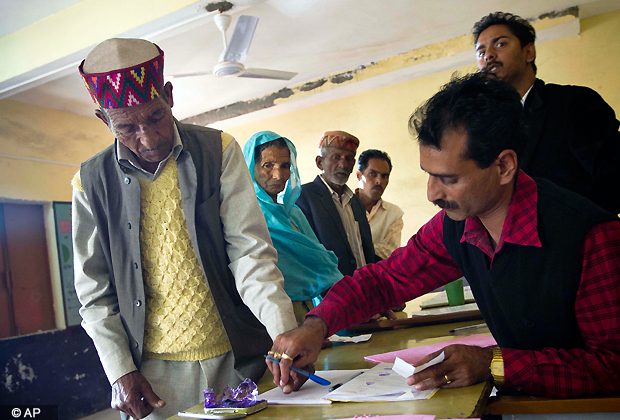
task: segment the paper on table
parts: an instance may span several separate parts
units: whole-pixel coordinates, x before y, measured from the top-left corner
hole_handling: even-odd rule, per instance
[[[406,378],[416,373],[424,370],[443,361],[445,356],[443,351],[439,356],[436,357],[430,361],[422,365],[415,367],[401,359],[397,357],[394,363],[393,370],[400,375]]]
[[[424,399],[430,398],[437,390],[437,388],[423,391],[418,391],[414,388],[407,385],[405,379],[401,377],[392,370],[393,363],[381,363],[328,394],[323,398],[335,401],[363,402],[382,401],[402,401]]]
[[[367,341],[371,338],[372,334],[364,334],[362,335],[361,335],[350,337],[333,335],[328,338],[330,342],[350,342],[357,343]]]
[[[433,296],[422,301],[419,305],[421,309],[426,309],[439,307],[443,306],[447,306],[449,304],[446,291],[445,291],[431,293],[426,296]],[[476,301],[471,290],[471,286],[464,286],[464,297],[465,303],[472,303]]]
[[[397,351],[374,355],[366,356],[365,359],[372,362],[379,363],[383,362],[390,363],[394,362],[395,358],[398,357],[402,359],[408,363],[413,364],[417,362],[429,354],[440,350],[449,345],[456,344],[484,347],[490,347],[498,345],[492,336],[478,335],[470,335],[472,336],[461,337],[454,339],[445,341],[440,343],[406,349]]]
[[[333,420],[356,420],[370,418],[370,419],[385,420],[434,420],[436,416],[432,415],[398,415],[378,416],[374,416],[365,415],[361,416],[357,416],[353,418],[339,419],[330,419]]]
[[[411,313],[411,317],[424,316],[435,315],[439,315],[451,313],[465,312],[470,311],[479,310],[477,303],[471,303],[463,305],[455,306],[451,306],[443,308],[426,310],[420,311],[416,311]]]
[[[331,404],[331,401],[321,398],[329,393],[328,387],[322,386],[311,381],[307,381],[298,391],[288,394],[284,394],[280,388],[275,388],[265,392],[258,396],[259,399],[266,399],[269,404],[293,404],[300,405],[323,404]],[[315,374],[330,381],[333,384],[344,383],[360,373],[367,371],[369,369],[359,369],[357,370],[341,370],[321,371],[315,372]]]

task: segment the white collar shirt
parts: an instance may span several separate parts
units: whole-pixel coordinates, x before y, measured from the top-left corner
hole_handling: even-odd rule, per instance
[[[356,260],[356,264],[358,269],[366,265],[366,262],[362,247],[361,234],[359,228],[359,224],[355,219],[350,202],[354,194],[352,190],[345,184],[343,187],[342,195],[340,195],[330,187],[321,173],[320,177],[330,192],[331,196],[343,223],[349,244]]]

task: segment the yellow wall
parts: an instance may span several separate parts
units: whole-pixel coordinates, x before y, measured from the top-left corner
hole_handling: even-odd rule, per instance
[[[304,182],[310,181],[319,173],[314,163],[317,144],[323,131],[331,129],[341,129],[355,134],[361,141],[360,151],[370,148],[377,148],[388,152],[392,159],[394,167],[384,198],[399,205],[405,212],[403,242],[415,233],[438,210],[426,200],[426,176],[419,168],[419,156],[417,143],[409,136],[407,128],[408,118],[417,106],[434,94],[441,85],[447,82],[455,70],[463,73],[477,70],[474,64],[365,92],[278,116],[227,129],[242,144],[254,133],[261,130],[272,130],[290,139],[297,147],[301,177]],[[620,79],[617,72],[620,67],[620,12],[614,12],[581,21],[581,35],[542,44],[537,47],[537,58],[538,76],[548,82],[583,85],[596,89],[615,110],[620,111]],[[347,184],[352,188],[357,187],[353,174]]]
[[[377,148],[387,151],[393,159],[394,169],[385,198],[400,205],[406,213],[404,237],[408,238],[437,211],[426,199],[426,177],[419,168],[417,144],[407,133],[407,120],[412,111],[447,81],[454,70],[443,72],[358,94],[260,121],[228,129],[242,144],[256,131],[269,129],[288,137],[298,146],[301,176],[304,182],[312,180],[318,171],[314,164],[317,143],[322,132],[329,129],[342,129],[360,136],[362,149]],[[112,135],[99,120],[25,104],[6,99],[0,101],[0,154],[62,162],[77,165],[114,141]],[[620,11],[583,20],[581,24],[581,35],[539,45],[537,62],[540,77],[549,82],[578,84],[591,87],[598,91],[614,109],[620,110],[620,79],[617,72],[620,67]],[[69,201],[71,197],[70,180],[78,167],[0,157],[0,200],[5,198],[41,201]],[[475,65],[454,69],[461,72],[474,71]],[[352,175],[349,184],[352,188],[356,186]]]
[[[0,157],[0,198],[42,201],[71,201],[71,179],[79,168],[79,164],[107,146],[115,139],[103,123],[99,119],[80,116],[70,113],[39,107],[8,99],[0,100],[0,155],[72,164],[73,166],[28,160]]]

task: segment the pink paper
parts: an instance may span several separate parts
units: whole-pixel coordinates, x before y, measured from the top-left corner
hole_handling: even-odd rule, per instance
[[[352,418],[340,419],[331,419],[334,420],[359,420],[363,419],[392,420],[434,420],[436,416],[432,415],[396,415],[384,416],[364,415],[360,415]]]
[[[414,364],[431,353],[438,351],[449,345],[455,344],[459,344],[482,347],[490,347],[498,345],[492,336],[478,335],[472,335],[470,336],[462,337],[435,344],[417,347],[391,352],[368,356],[364,358],[370,362],[381,363],[379,362],[394,363],[396,356],[411,364]]]

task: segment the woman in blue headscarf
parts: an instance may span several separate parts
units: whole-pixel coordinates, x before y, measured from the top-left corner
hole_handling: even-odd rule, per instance
[[[278,254],[277,266],[284,276],[284,289],[292,300],[298,324],[302,324],[308,311],[313,307],[312,298],[320,298],[320,294],[328,289],[343,276],[338,269],[338,260],[334,253],[327,250],[318,240],[303,213],[295,204],[301,192],[301,185],[296,160],[296,149],[291,141],[271,131],[262,131],[253,135],[244,145],[243,152],[253,181],[259,204],[264,214],[271,237]]]

